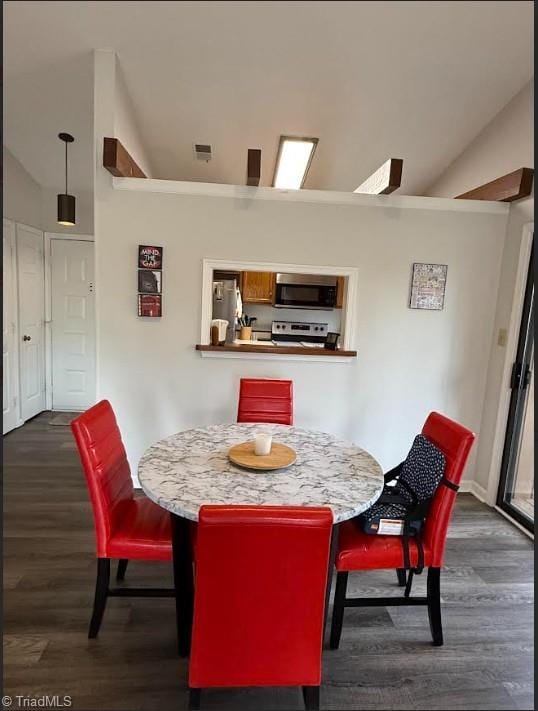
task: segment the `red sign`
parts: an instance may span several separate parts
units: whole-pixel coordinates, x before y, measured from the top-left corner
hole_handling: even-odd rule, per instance
[[[139,245],[138,250],[139,269],[145,269],[162,270],[162,262],[163,248],[154,246]]]
[[[139,294],[138,297],[138,315],[144,317],[162,317],[162,306],[161,295]]]

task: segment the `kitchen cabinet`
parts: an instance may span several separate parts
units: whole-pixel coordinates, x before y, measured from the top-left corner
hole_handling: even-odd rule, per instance
[[[337,279],[336,305],[336,308],[343,308],[345,288],[346,277],[338,276]]]
[[[243,303],[256,303],[273,304],[275,291],[275,274],[271,272],[241,272],[241,295]]]

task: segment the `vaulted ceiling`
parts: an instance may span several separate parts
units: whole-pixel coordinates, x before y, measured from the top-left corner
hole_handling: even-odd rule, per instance
[[[91,189],[92,124],[92,49],[114,49],[118,55],[137,120],[156,178],[245,184],[247,148],[262,148],[262,185],[270,185],[280,134],[319,137],[319,143],[306,184],[307,188],[351,191],[390,156],[405,159],[401,194],[421,194],[507,102],[531,79],[533,71],[533,2],[302,2],[283,2],[4,2],[4,142],[40,184],[51,187],[61,185],[63,153],[56,134],[63,129],[78,137],[71,158],[75,189]],[[211,143],[215,157],[208,164],[194,161],[192,142]]]

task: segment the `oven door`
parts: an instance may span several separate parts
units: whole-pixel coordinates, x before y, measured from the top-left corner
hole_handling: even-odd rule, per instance
[[[290,275],[285,275],[277,274],[276,285],[275,306],[279,308],[327,309],[331,309],[335,307],[336,301],[336,283],[299,283],[290,279]]]

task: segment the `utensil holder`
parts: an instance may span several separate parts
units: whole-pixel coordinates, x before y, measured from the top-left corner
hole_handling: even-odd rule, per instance
[[[246,340],[250,341],[252,337],[252,327],[250,326],[242,326],[240,330],[240,340]]]
[[[219,345],[219,330],[217,326],[212,326],[211,329],[211,334],[210,338],[211,342],[211,345],[215,346]]]

